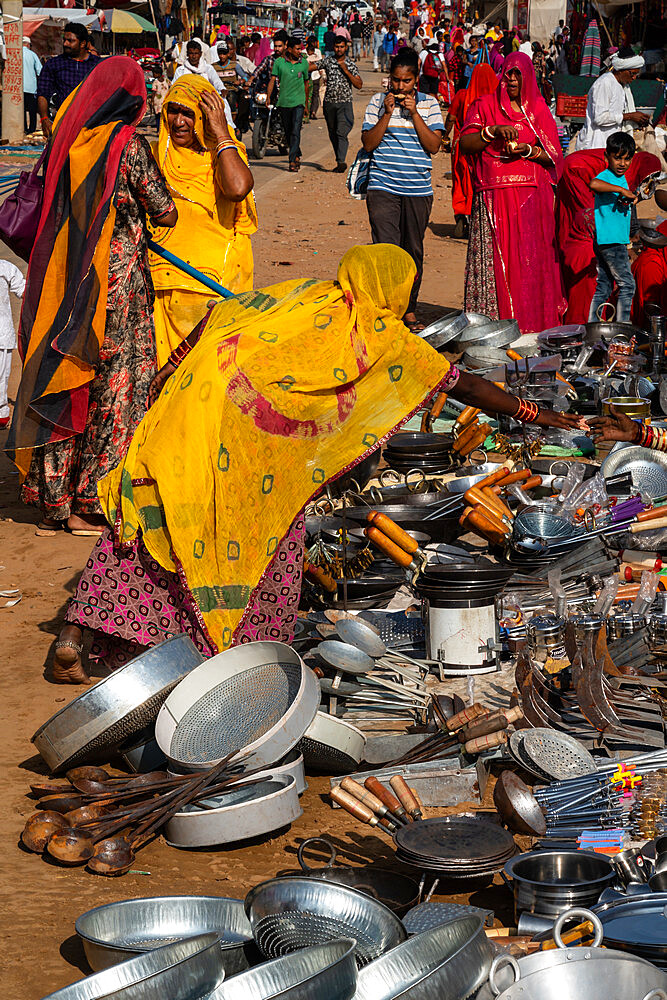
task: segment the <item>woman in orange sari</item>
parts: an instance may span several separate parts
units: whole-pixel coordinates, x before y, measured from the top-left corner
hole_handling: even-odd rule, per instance
[[[459,138],[470,106],[479,98],[495,91],[498,84],[498,78],[489,64],[483,63],[474,68],[468,87],[456,93],[451,103],[445,125],[445,138],[449,135],[453,126],[454,130],[451,150],[452,202],[456,225],[454,238],[467,238],[469,231],[469,220],[472,210],[473,191],[470,165],[466,157],[461,155],[459,148]]]

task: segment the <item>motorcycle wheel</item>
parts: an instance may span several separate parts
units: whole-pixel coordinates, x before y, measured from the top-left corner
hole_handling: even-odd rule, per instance
[[[258,159],[264,158],[266,152],[267,140],[267,121],[263,118],[258,118],[254,121],[252,136],[252,146],[253,156]]]

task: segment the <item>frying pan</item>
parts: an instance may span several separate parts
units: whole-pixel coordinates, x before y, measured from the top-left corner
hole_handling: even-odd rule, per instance
[[[411,530],[418,531],[423,530],[423,513],[412,505],[379,505],[374,509],[389,516],[393,520],[400,524],[407,531]],[[451,542],[460,535],[460,528],[457,515],[428,520],[428,532],[434,542]],[[367,522],[368,507],[349,510],[350,519],[365,526]]]
[[[465,471],[451,479],[446,484],[446,491],[451,494],[464,494],[469,488],[489,475],[499,470],[502,466],[497,463],[489,462],[481,465],[468,467]]]
[[[590,322],[585,324],[586,332],[586,343],[593,343],[600,340],[606,341],[621,336],[626,337],[629,341],[631,337],[641,338],[645,338],[645,334],[642,329],[629,323],[615,322],[599,322]]]
[[[391,437],[387,443],[386,450],[396,455],[431,454],[446,452],[450,450],[453,442],[453,436],[447,434],[412,432],[402,432]]]
[[[402,873],[373,866],[366,866],[358,868],[346,867],[334,867],[336,859],[336,848],[327,837],[312,837],[306,839],[299,845],[297,856],[301,869],[300,875],[304,873],[310,878],[333,882],[358,889],[387,906],[400,917],[417,904],[420,895],[417,881]],[[303,855],[305,849],[309,844],[325,844],[330,855],[329,860],[323,868],[315,869],[309,866]]]

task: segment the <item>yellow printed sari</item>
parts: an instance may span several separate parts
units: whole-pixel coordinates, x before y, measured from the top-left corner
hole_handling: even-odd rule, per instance
[[[253,282],[253,261],[250,237],[258,228],[253,193],[240,203],[231,202],[224,197],[215,180],[215,152],[206,141],[203,117],[199,104],[203,90],[215,91],[209,82],[196,75],[186,75],[174,83],[164,99],[158,142],[154,146],[153,151],[178,210],[178,222],[172,229],[156,228],[151,235],[156,242],[234,293],[251,290]],[[162,367],[173,349],[186,337],[205,314],[212,293],[194,277],[189,276],[156,254],[150,253],[151,272],[156,293],[155,320],[158,368]],[[195,113],[195,133],[202,151],[175,146],[171,140],[167,120],[167,107],[170,101],[185,106]],[[247,163],[246,147],[235,139],[241,158]]]
[[[187,586],[213,644],[220,650],[232,645],[260,580],[296,515],[324,486],[371,453],[436,391],[450,369],[446,360],[413,333],[398,318],[405,313],[416,270],[410,256],[398,247],[382,244],[351,249],[340,262],[337,281],[290,281],[244,294],[214,307],[199,341],[171,378],[136,432],[125,461],[99,484],[99,498],[120,543],[141,537],[151,556],[165,569],[178,571]]]

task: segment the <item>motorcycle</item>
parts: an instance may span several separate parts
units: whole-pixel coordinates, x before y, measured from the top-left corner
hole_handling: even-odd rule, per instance
[[[288,149],[279,112],[275,106],[267,106],[266,93],[260,93],[254,92],[251,100],[250,117],[252,124],[252,148],[253,156],[258,159],[264,158],[268,147],[276,147],[281,155],[287,155]]]

